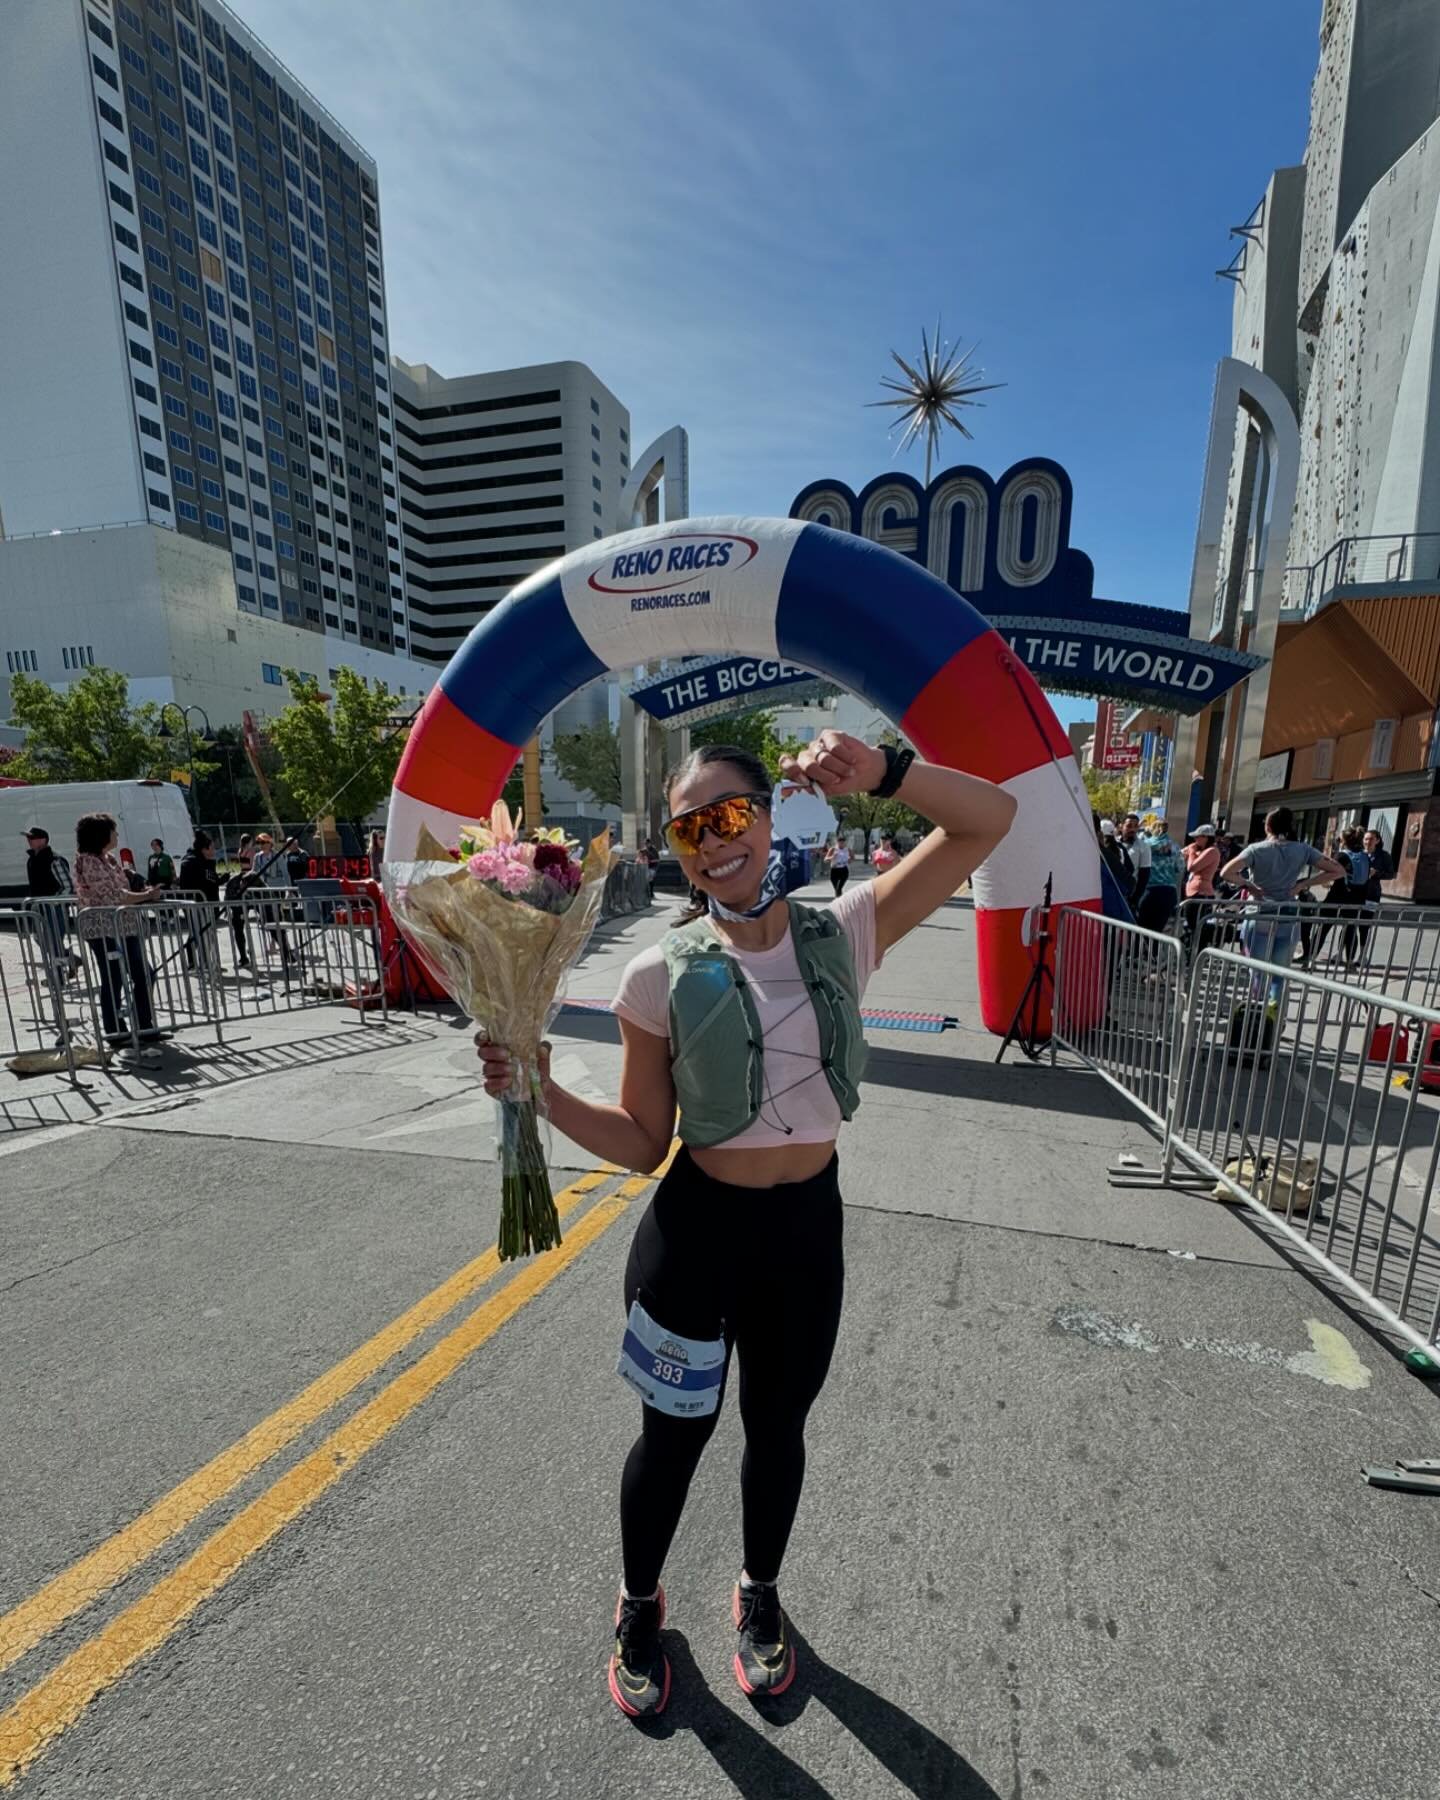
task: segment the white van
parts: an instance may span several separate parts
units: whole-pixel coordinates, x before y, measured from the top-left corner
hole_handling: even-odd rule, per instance
[[[40,784],[0,788],[0,901],[26,895],[26,829],[37,826],[49,831],[52,849],[74,866],[76,820],[87,813],[108,812],[117,819],[119,848],[132,851],[139,874],[144,875],[152,838],[159,837],[177,865],[194,838],[183,791],[173,783],[153,781],[111,781]]]

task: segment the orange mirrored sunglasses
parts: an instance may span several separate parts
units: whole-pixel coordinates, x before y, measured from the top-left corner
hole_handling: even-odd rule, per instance
[[[769,797],[750,793],[742,793],[723,797],[687,811],[665,822],[664,833],[672,849],[678,854],[692,855],[698,853],[704,834],[707,830],[726,843],[737,839],[754,824],[759,810],[768,809]]]

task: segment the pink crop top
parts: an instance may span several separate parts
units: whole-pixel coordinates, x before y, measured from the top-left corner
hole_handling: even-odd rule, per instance
[[[730,950],[750,985],[764,1041],[764,1102],[757,1120],[722,1147],[727,1149],[828,1142],[836,1137],[842,1122],[839,1107],[820,1066],[819,1028],[812,1004],[803,986],[791,937],[789,931],[770,951]],[[625,1020],[656,1035],[668,1038],[669,975],[660,945],[644,951],[627,965],[611,1010]],[[868,882],[849,889],[829,910],[848,937],[861,994],[878,964],[874,886]]]

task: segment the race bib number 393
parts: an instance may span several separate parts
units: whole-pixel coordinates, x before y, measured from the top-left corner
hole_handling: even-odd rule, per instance
[[[684,1337],[659,1325],[636,1299],[630,1311],[617,1370],[622,1379],[638,1391],[646,1404],[676,1417],[703,1417],[717,1411],[727,1349],[722,1338],[703,1340]]]

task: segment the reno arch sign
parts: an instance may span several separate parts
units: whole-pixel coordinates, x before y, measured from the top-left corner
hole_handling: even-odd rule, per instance
[[[994,478],[970,465],[945,470],[926,487],[906,473],[882,474],[857,494],[835,479],[811,483],[794,499],[791,517],[858,534],[911,558],[974,603],[1039,680],[1053,688],[1181,713],[1197,712],[1260,666],[1261,658],[1190,639],[1188,612],[1096,598],[1092,561],[1070,545],[1072,490],[1067,471],[1048,459],[1030,459]]]

